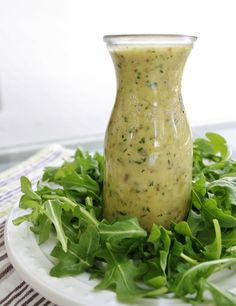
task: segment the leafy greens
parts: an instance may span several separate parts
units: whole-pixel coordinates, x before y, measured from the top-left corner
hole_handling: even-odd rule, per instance
[[[236,263],[236,162],[231,158],[231,154],[225,139],[220,135],[213,133],[207,133],[205,138],[199,138],[194,141],[193,154],[192,204],[186,221],[172,224],[171,230],[167,230],[161,226],[153,224],[150,234],[141,228],[136,217],[122,216],[110,223],[103,218],[103,201],[102,197],[103,183],[103,156],[98,153],[92,155],[77,149],[72,160],[66,161],[59,167],[46,167],[42,178],[34,191],[30,182],[26,177],[21,177],[21,187],[22,195],[19,206],[23,209],[31,208],[31,212],[12,221],[17,225],[25,221],[30,222],[32,231],[38,235],[38,243],[42,244],[49,239],[51,233],[55,234],[57,242],[51,254],[56,259],[56,263],[49,274],[59,278],[68,275],[77,275],[85,271],[100,280],[95,289],[110,289],[115,291],[119,300],[125,302],[131,302],[137,298],[162,296],[170,293],[191,303],[203,302],[205,290],[210,293],[216,305],[226,306],[231,305],[236,305],[236,297],[228,291],[223,291],[212,282],[210,276],[214,273],[223,269],[229,268]]]

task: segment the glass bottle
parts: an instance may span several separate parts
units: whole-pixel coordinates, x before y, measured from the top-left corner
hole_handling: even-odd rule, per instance
[[[114,64],[117,78],[117,91],[116,100],[106,132],[105,139],[104,206],[104,216],[110,221],[120,215],[137,216],[141,225],[149,231],[153,223],[169,228],[172,221],[177,222],[185,219],[189,209],[191,192],[192,164],[192,140],[190,127],[186,115],[181,94],[181,82],[184,65],[197,37],[181,35],[115,35],[104,37]]]

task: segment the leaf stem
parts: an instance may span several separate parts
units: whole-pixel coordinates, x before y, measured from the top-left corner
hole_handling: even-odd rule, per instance
[[[192,204],[198,209],[199,209],[199,211],[202,206],[202,202],[198,195],[196,191],[192,188],[192,193],[194,194],[198,201],[199,205],[197,208],[196,205],[194,205],[195,203]]]
[[[200,263],[196,260],[188,256],[182,252],[181,251],[181,255],[180,256],[189,263],[195,265],[199,264]]]
[[[49,199],[49,200],[53,199],[57,199],[62,201],[66,203],[74,209],[74,208],[78,206],[78,204],[77,204],[71,200],[63,196],[53,195],[43,195],[42,197],[45,199]]]
[[[63,196],[51,195],[43,195],[43,198],[48,199],[57,199],[69,205],[69,207],[70,205],[72,210],[77,207],[78,207],[82,215],[94,225],[97,227],[99,223],[90,213],[79,204],[74,202],[71,200]]]

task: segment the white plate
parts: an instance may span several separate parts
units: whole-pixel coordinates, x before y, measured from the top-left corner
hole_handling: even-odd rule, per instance
[[[117,301],[114,293],[106,290],[102,291],[96,291],[93,289],[98,282],[94,280],[89,280],[89,274],[85,273],[76,277],[69,277],[57,278],[49,276],[48,272],[53,265],[53,259],[48,255],[54,244],[53,239],[42,247],[38,245],[35,236],[29,229],[30,224],[26,222],[18,226],[14,226],[12,222],[13,219],[25,213],[17,205],[13,210],[8,219],[5,230],[5,239],[7,252],[11,262],[20,275],[28,284],[42,295],[58,305],[65,306],[102,306],[106,305],[113,306],[127,305]],[[214,283],[222,288],[234,290],[236,282],[236,267],[229,270],[223,271],[214,276]],[[180,306],[189,305],[178,299],[168,299],[161,298],[157,299],[143,299],[131,305],[133,306]],[[210,306],[209,302],[207,305]]]
[[[76,277],[67,277],[59,278],[51,277],[48,273],[52,266],[53,259],[48,255],[53,245],[53,240],[41,247],[38,246],[35,236],[29,229],[29,224],[25,222],[19,226],[14,226],[12,220],[18,216],[26,213],[16,206],[10,215],[6,224],[5,235],[6,248],[10,261],[21,276],[31,287],[50,300],[58,305],[65,306],[102,306],[106,305],[113,306],[127,305],[118,302],[113,292],[105,290],[103,291],[96,291],[92,288],[98,283],[94,280],[89,280],[89,275],[86,273]],[[236,268],[221,272],[214,276],[214,283],[225,289],[231,289],[231,291],[236,292]],[[148,306],[165,306],[180,305],[178,306],[188,305],[177,299],[168,299],[161,298],[157,299],[143,299],[131,305]],[[221,126],[221,128],[214,126],[214,129],[209,127],[194,128],[194,135],[201,136],[203,131],[216,131],[223,134],[227,134],[227,139],[230,143],[234,142],[232,137],[236,129],[236,124],[231,125]]]
[[[30,224],[25,222],[18,226],[13,225],[12,220],[17,217],[26,213],[26,212],[19,208],[17,203],[16,207],[14,207],[7,221],[5,231],[5,242],[8,255],[11,262],[20,275],[28,284],[42,295],[58,305],[65,306],[102,306],[106,305],[113,306],[118,306],[127,305],[117,301],[114,293],[107,290],[99,291],[93,290],[97,283],[97,280],[89,280],[89,274],[85,273],[76,277],[66,277],[60,278],[52,277],[48,274],[53,264],[53,260],[49,255],[50,252],[54,245],[53,239],[52,239],[42,247],[37,244],[36,237],[30,230]],[[165,299],[143,299],[131,305],[133,306],[151,306],[190,305],[176,299]]]

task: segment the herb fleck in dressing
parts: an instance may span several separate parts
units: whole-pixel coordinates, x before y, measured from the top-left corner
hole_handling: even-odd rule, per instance
[[[110,46],[111,55],[116,69],[118,90],[116,100],[106,134],[105,143],[104,213],[106,218],[110,220],[120,215],[136,215],[143,227],[149,231],[153,223],[161,224],[168,229],[172,221],[177,222],[185,218],[189,209],[191,189],[192,161],[192,141],[190,128],[186,117],[181,95],[181,78],[185,62],[192,48],[192,44],[180,44],[178,45],[125,45],[127,46],[117,45]]]

